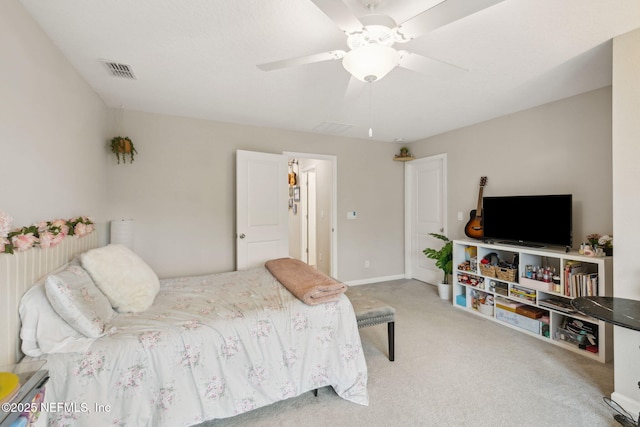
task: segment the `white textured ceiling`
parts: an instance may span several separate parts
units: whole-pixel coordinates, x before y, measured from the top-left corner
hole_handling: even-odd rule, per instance
[[[344,98],[351,77],[337,60],[266,72],[255,67],[259,64],[338,49],[347,50],[345,34],[309,0],[20,0],[24,6],[84,78],[110,107],[311,132],[324,122],[349,125],[341,135],[366,139],[369,126],[373,125],[375,140],[391,142],[400,138],[409,142],[611,84],[611,38],[640,27],[640,0],[507,0],[408,42],[400,48],[462,67],[437,66],[427,75],[399,68],[372,85],[370,94],[365,83],[354,95]],[[376,11],[402,22],[434,4],[433,0],[382,0]],[[101,58],[130,65],[138,79],[128,80],[108,75]],[[368,13],[360,0],[344,0],[358,17]]]

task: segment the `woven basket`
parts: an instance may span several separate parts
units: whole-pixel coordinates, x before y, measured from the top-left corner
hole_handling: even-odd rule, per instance
[[[496,277],[501,280],[509,281],[510,282],[514,282],[516,281],[517,269],[506,268],[500,267],[496,267],[495,269]]]
[[[480,270],[481,274],[487,277],[496,277],[496,267],[492,265],[484,264],[479,264],[480,266]]]

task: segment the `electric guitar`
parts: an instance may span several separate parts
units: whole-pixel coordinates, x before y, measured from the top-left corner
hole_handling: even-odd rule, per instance
[[[465,233],[467,237],[478,239],[482,239],[484,235],[482,217],[482,205],[483,189],[487,181],[487,177],[482,177],[481,176],[479,186],[480,184],[477,204],[477,208],[470,212],[470,218],[465,227]]]

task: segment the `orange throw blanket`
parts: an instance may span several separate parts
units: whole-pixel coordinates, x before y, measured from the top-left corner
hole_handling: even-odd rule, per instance
[[[344,283],[339,282],[311,267],[299,260],[290,258],[282,258],[266,261],[265,266],[277,280],[291,292],[295,296],[308,305],[314,305],[338,300],[341,294],[345,292],[347,287]]]

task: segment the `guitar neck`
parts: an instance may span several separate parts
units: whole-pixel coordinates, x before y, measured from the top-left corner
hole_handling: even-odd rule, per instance
[[[481,216],[482,208],[483,188],[485,188],[481,186],[479,189],[478,199],[477,203],[476,216]]]

